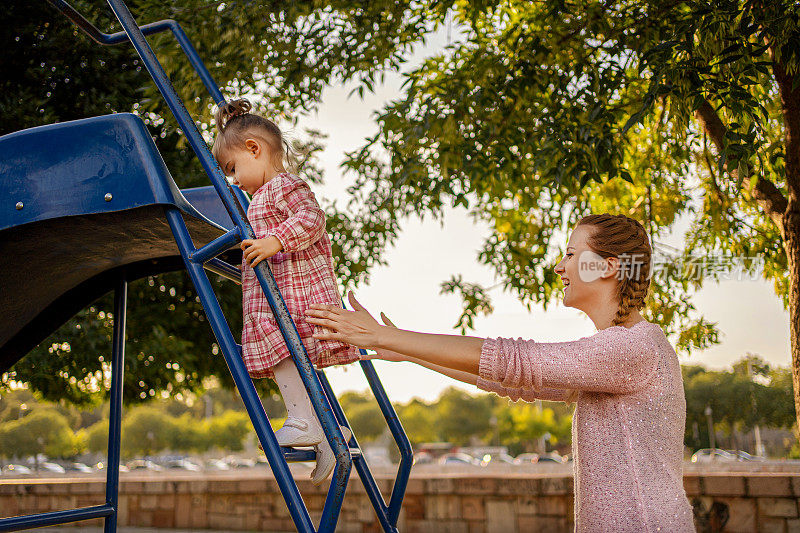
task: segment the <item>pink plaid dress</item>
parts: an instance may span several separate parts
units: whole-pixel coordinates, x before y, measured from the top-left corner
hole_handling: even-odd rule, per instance
[[[273,235],[282,243],[283,250],[267,260],[311,361],[319,367],[350,363],[359,360],[357,348],[337,341],[313,339],[312,334],[317,327],[306,322],[304,312],[313,303],[341,305],[341,298],[335,279],[331,243],[325,229],[325,216],[309,187],[301,178],[284,173],[270,180],[254,193],[247,215],[257,237],[264,238]],[[242,348],[244,362],[252,378],[272,377],[272,366],[291,355],[252,268],[243,260],[242,266],[243,318]]]

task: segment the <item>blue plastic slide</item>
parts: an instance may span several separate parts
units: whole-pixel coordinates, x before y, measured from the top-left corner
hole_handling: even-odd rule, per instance
[[[125,268],[130,279],[185,268],[165,215],[166,206],[178,207],[196,245],[200,246],[230,230],[234,226],[212,186],[179,191],[142,121],[136,116],[124,113],[38,127],[0,137],[0,198],[4,198],[0,214],[0,293],[2,297],[2,318],[0,322],[0,373],[5,371],[82,308],[114,288],[120,269]],[[241,254],[231,254],[231,261],[238,261]]]

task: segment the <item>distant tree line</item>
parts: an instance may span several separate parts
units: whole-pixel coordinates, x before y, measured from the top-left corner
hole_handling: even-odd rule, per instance
[[[527,451],[541,451],[541,445],[567,453],[571,443],[572,406],[548,402],[535,403],[513,402],[492,394],[471,394],[459,388],[448,388],[433,402],[416,399],[394,405],[413,446],[428,442],[448,442],[456,446],[484,444],[507,446],[512,455]],[[685,445],[693,450],[707,447],[709,440],[707,407],[711,408],[714,431],[729,435],[749,433],[754,427],[796,429],[790,369],[771,366],[758,356],[748,354],[727,371],[710,370],[700,365],[682,366],[687,406]],[[165,452],[203,453],[210,450],[241,451],[253,436],[252,427],[236,393],[211,383],[208,389],[200,396],[182,395],[157,399],[125,410],[122,427],[123,457],[145,456]],[[108,404],[100,404],[89,408],[41,400],[41,396],[26,389],[3,391],[0,397],[0,457],[5,459],[42,453],[49,457],[70,458],[87,452],[102,453],[106,452],[108,429]],[[360,442],[388,441],[386,424],[375,400],[367,392],[344,392],[339,399]],[[275,428],[282,423],[285,411],[279,395],[267,396],[262,401]],[[800,455],[797,445],[790,453]]]
[[[795,432],[794,453],[798,455],[796,419],[793,395],[791,370],[783,367],[773,367],[756,355],[749,354],[733,364],[733,371],[719,371],[709,370],[699,365],[686,365],[682,367],[687,405],[685,444],[692,449],[709,447],[708,417],[712,419],[715,431],[721,431],[730,437],[751,432],[757,424],[762,428],[793,428]],[[710,414],[705,413],[710,407]]]

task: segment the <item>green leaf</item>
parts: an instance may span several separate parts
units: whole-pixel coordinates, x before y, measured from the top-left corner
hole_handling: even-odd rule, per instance
[[[716,66],[720,66],[732,63],[739,60],[740,59],[745,55],[743,54],[736,54],[725,57],[716,63],[713,64]]]

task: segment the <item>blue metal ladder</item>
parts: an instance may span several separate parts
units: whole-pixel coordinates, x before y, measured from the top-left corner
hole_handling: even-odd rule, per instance
[[[166,217],[183,259],[253,425],[298,531],[307,532],[330,532],[335,531],[351,469],[354,463],[383,531],[396,532],[398,519],[412,464],[412,450],[406,435],[371,363],[363,360],[360,364],[400,451],[401,459],[389,503],[385,502],[362,454],[355,435],[346,444],[339,426],[349,424],[323,372],[313,368],[267,263],[262,261],[255,269],[257,278],[273,312],[336,458],[336,466],[323,509],[319,526],[316,530],[286,462],[315,460],[315,452],[279,447],[267,416],[241,358],[241,347],[236,343],[206,274],[205,268],[237,282],[240,275],[238,269],[216,257],[245,238],[256,238],[241,202],[217,164],[144,36],[167,30],[172,32],[217,105],[225,104],[225,99],[180,25],[173,20],[164,20],[139,27],[123,0],[107,0],[125,31],[112,34],[102,33],[64,0],[47,0],[99,44],[109,45],[130,41],[137,51],[199,159],[234,224],[230,231],[199,248],[195,248],[179,209],[166,209]],[[87,508],[0,519],[0,532],[60,524],[95,518],[105,518],[105,532],[116,531],[117,522],[123,369],[128,280],[123,271],[115,289],[112,373],[106,504]]]

